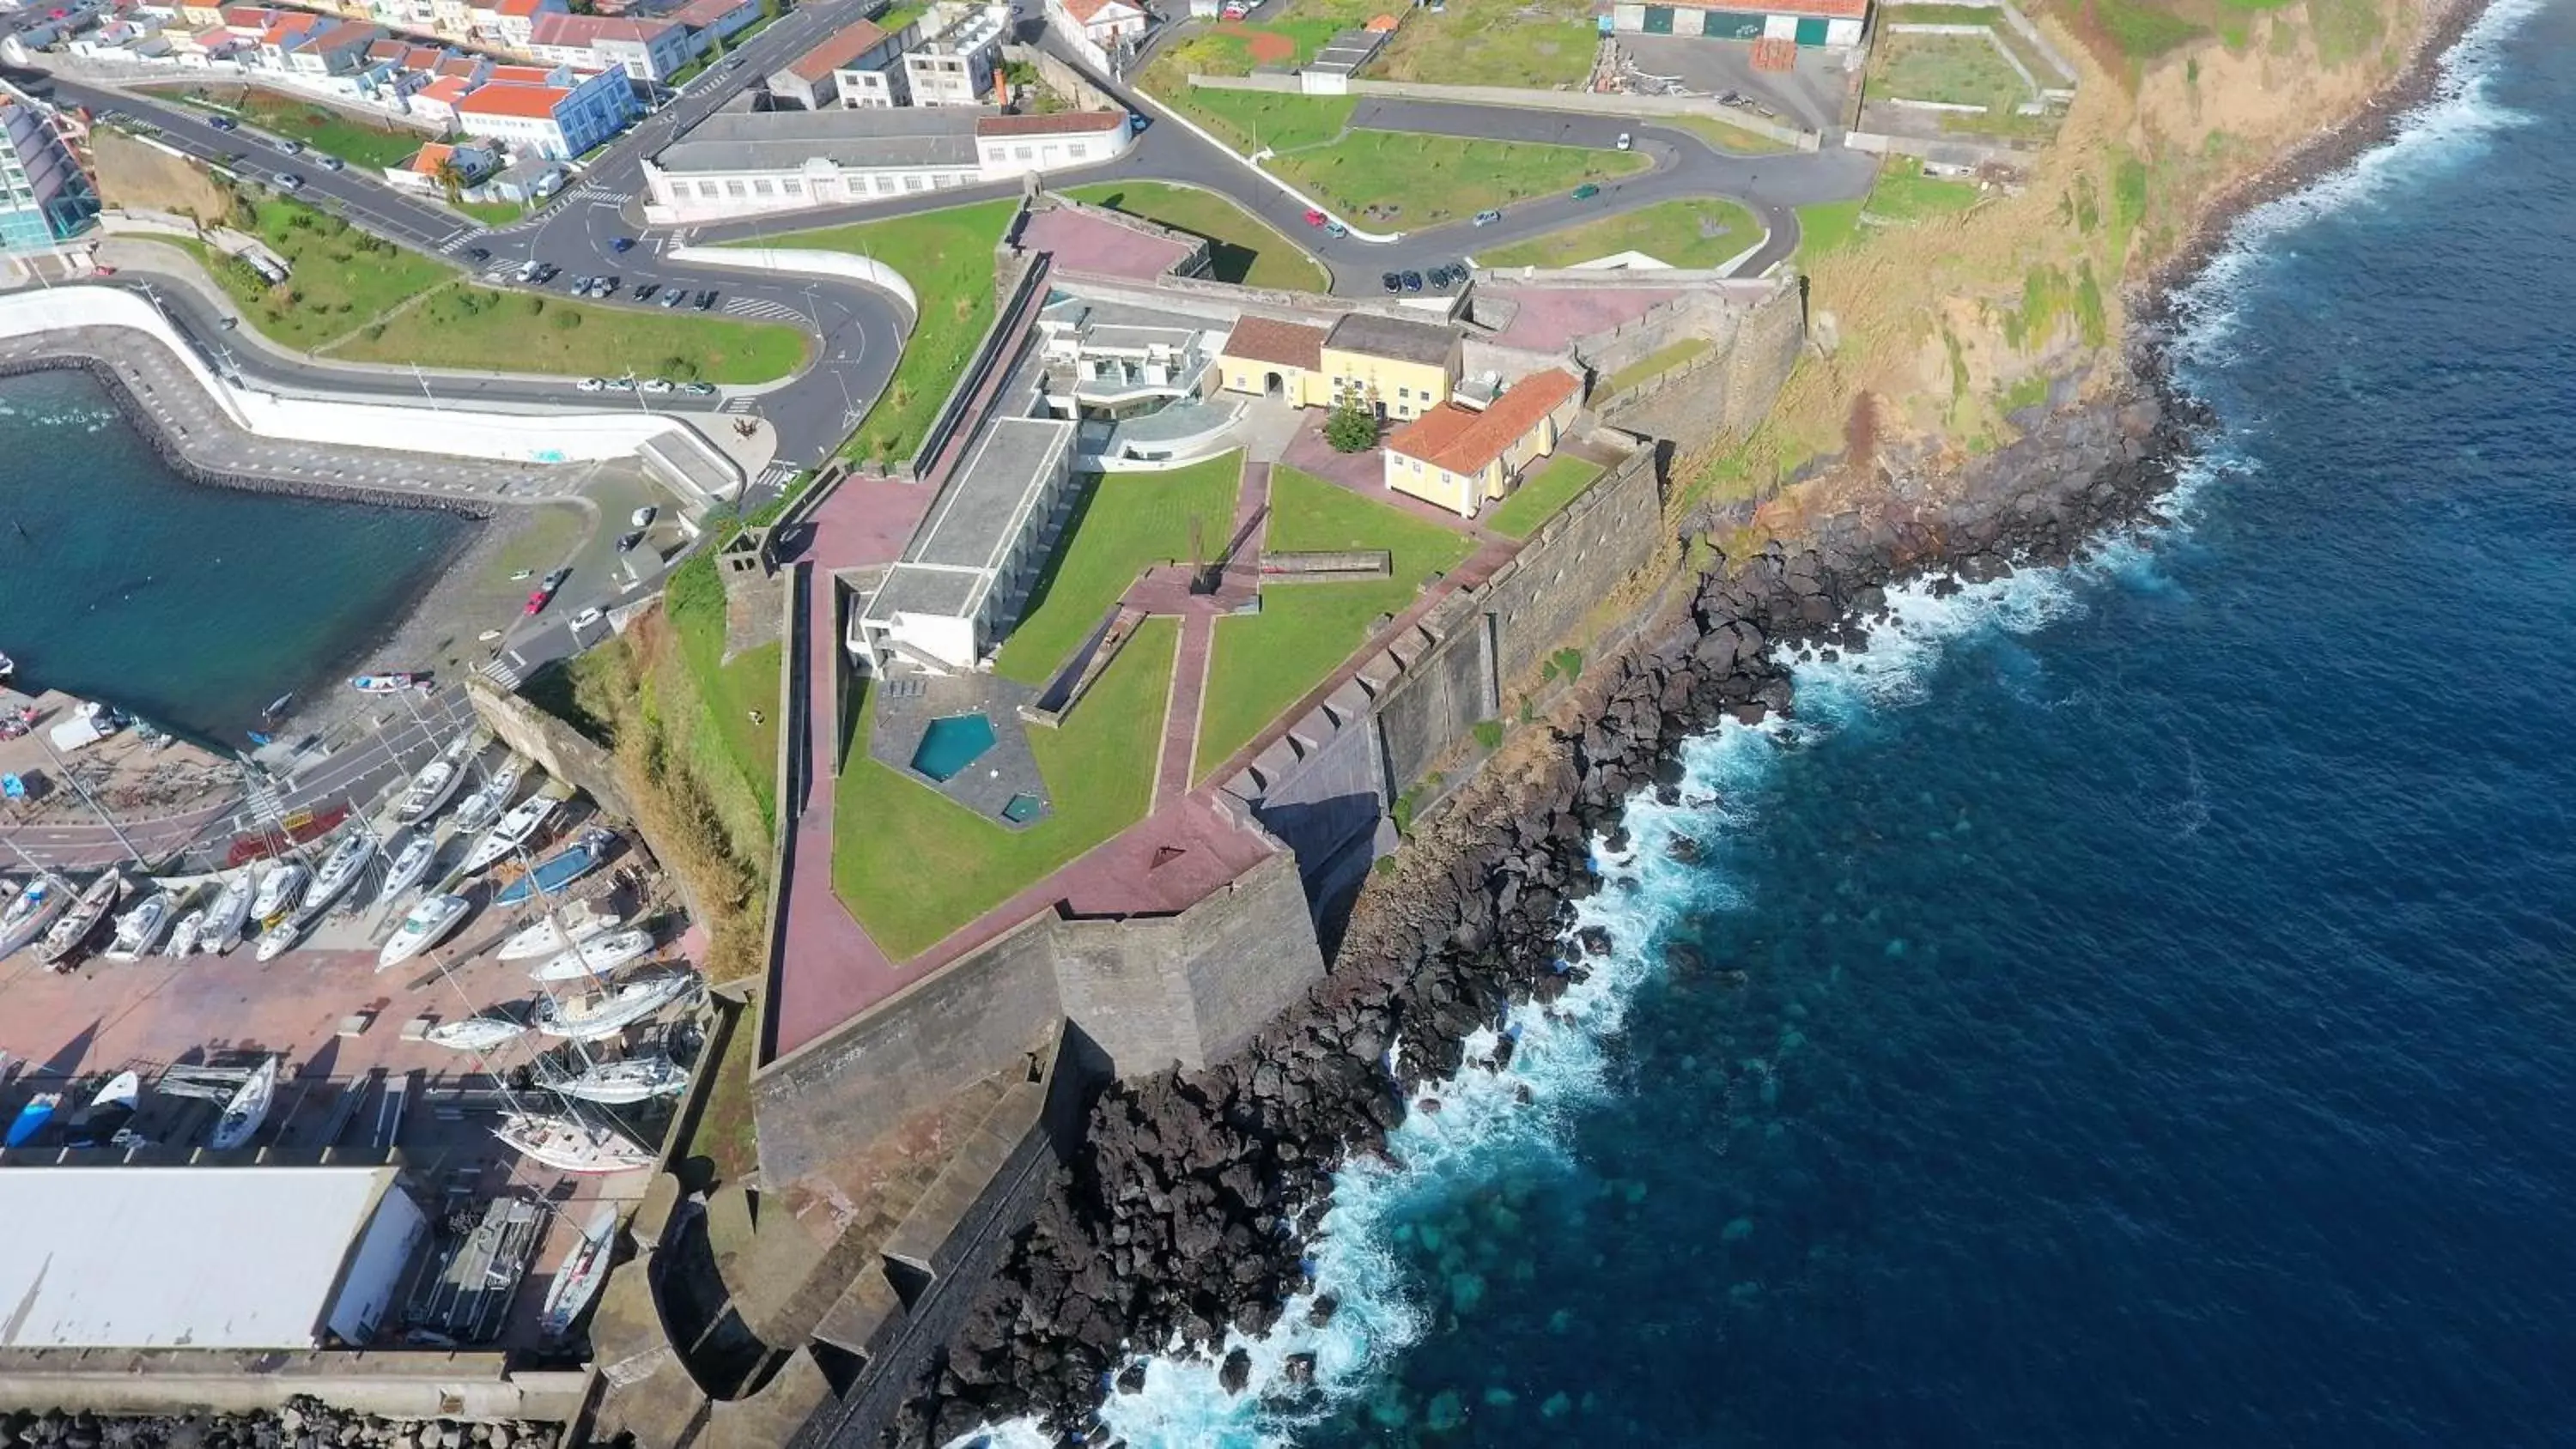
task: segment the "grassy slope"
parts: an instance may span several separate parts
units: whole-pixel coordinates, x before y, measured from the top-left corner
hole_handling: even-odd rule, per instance
[[[726,635],[726,600],[711,549],[702,549],[671,574],[666,584],[665,611],[679,644],[680,655],[695,683],[720,742],[725,763],[760,806],[764,818],[775,830],[778,714],[783,646],[775,642],[749,649],[728,664],[723,658]],[[764,717],[758,725],[749,718],[754,709]]]
[[[445,289],[414,307],[331,348],[334,358],[442,367],[613,376],[632,369],[640,376],[744,384],[766,382],[794,375],[805,363],[809,340],[797,327],[670,311],[600,306],[532,293],[459,286]]]
[[[1429,577],[1452,568],[1473,549],[1469,538],[1290,468],[1274,468],[1266,546],[1277,551],[1387,549],[1393,556],[1393,571],[1387,580],[1362,583],[1265,584],[1260,613],[1218,621],[1193,774],[1202,777],[1244,745],[1278,714],[1309,691],[1361,645],[1378,616],[1402,611]]]
[[[923,306],[889,386],[860,424],[853,454],[893,460],[909,459],[994,317],[993,250],[1019,206],[1014,198],[870,222],[764,238],[736,245],[830,250],[868,255],[902,273]]]
[[[1177,621],[1160,617],[1145,622],[1059,730],[1031,729],[1030,742],[1052,797],[1052,815],[1026,830],[1012,831],[951,801],[939,792],[867,757],[866,706],[838,785],[833,887],[881,948],[897,960],[907,959],[1143,816],[1148,807],[1177,634]]]
[[[1584,223],[1494,251],[1476,253],[1480,264],[1496,267],[1525,266],[1560,267],[1634,250],[1678,268],[1712,268],[1737,256],[1761,238],[1763,228],[1750,211],[1735,202],[1711,199],[1669,201]]]
[[[1391,218],[1409,227],[1427,226],[1532,197],[1570,191],[1583,182],[1603,183],[1647,169],[1650,159],[1640,154],[1579,147],[1469,139],[1404,132],[1355,130],[1333,143],[1276,156],[1269,169],[1343,213],[1359,217],[1373,207],[1395,208]]]
[[[1191,520],[1199,521],[1201,547],[1211,556],[1224,547],[1231,527],[1242,462],[1241,453],[1231,453],[1170,472],[1109,474],[1090,480],[1061,541],[1033,587],[1029,604],[998,655],[997,672],[1033,686],[1045,682],[1086,637],[1142,569],[1150,564],[1188,560],[1192,552]]]
[[[1283,235],[1226,197],[1191,186],[1147,181],[1101,183],[1073,188],[1067,194],[1209,240],[1214,275],[1221,281],[1258,287],[1323,292],[1331,284],[1325,269]]]
[[[1512,538],[1525,539],[1574,500],[1604,471],[1586,459],[1560,454],[1553,457],[1500,504],[1487,522],[1492,529]]]
[[[274,340],[303,351],[350,334],[385,311],[458,276],[455,270],[359,232],[339,219],[282,198],[256,203],[256,235],[286,260],[292,275],[283,287],[271,288],[245,269],[202,247],[198,254],[243,311],[244,319]]]

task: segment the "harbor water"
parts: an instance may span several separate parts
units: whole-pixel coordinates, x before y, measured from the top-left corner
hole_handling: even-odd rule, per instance
[[[20,685],[107,700],[156,722],[236,745],[279,695],[333,686],[328,677],[396,624],[476,526],[443,513],[205,487],[177,476],[117,412],[100,382],[81,372],[51,372],[0,380],[0,650],[17,660]]]

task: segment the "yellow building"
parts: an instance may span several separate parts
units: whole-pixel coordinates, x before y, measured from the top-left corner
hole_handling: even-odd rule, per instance
[[[1225,390],[1280,399],[1298,408],[1326,405],[1332,397],[1321,359],[1327,334],[1324,328],[1246,314],[1241,316],[1219,352],[1220,384]]]
[[[1329,384],[1327,401],[1372,407],[1381,417],[1415,419],[1448,399],[1456,373],[1460,346],[1456,332],[1445,326],[1365,313],[1351,313],[1337,320],[1320,349],[1319,365]]]
[[[192,32],[198,32],[226,25],[222,5],[206,3],[186,3],[179,6],[179,17],[186,29]]]
[[[1484,502],[1505,498],[1516,475],[1530,463],[1553,452],[1563,427],[1572,417],[1580,392],[1580,381],[1562,369],[1550,368],[1523,378],[1480,408],[1460,399],[1445,402],[1397,430],[1386,441],[1383,457],[1386,487],[1424,500],[1472,519]]]

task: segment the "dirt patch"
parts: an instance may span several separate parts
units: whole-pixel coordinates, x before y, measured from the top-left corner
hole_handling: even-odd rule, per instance
[[[157,210],[188,215],[212,223],[229,216],[229,199],[208,174],[192,164],[128,136],[104,127],[92,131],[92,148],[103,202],[111,207]]]
[[[1238,35],[1244,42],[1247,54],[1255,65],[1287,64],[1294,61],[1297,51],[1296,43],[1287,36],[1264,30],[1256,30],[1239,26],[1223,27],[1230,33]]]

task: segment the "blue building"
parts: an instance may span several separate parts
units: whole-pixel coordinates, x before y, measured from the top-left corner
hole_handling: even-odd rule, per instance
[[[95,188],[59,133],[53,115],[36,105],[14,97],[0,98],[0,252],[41,251],[81,233],[93,223],[100,208]]]

